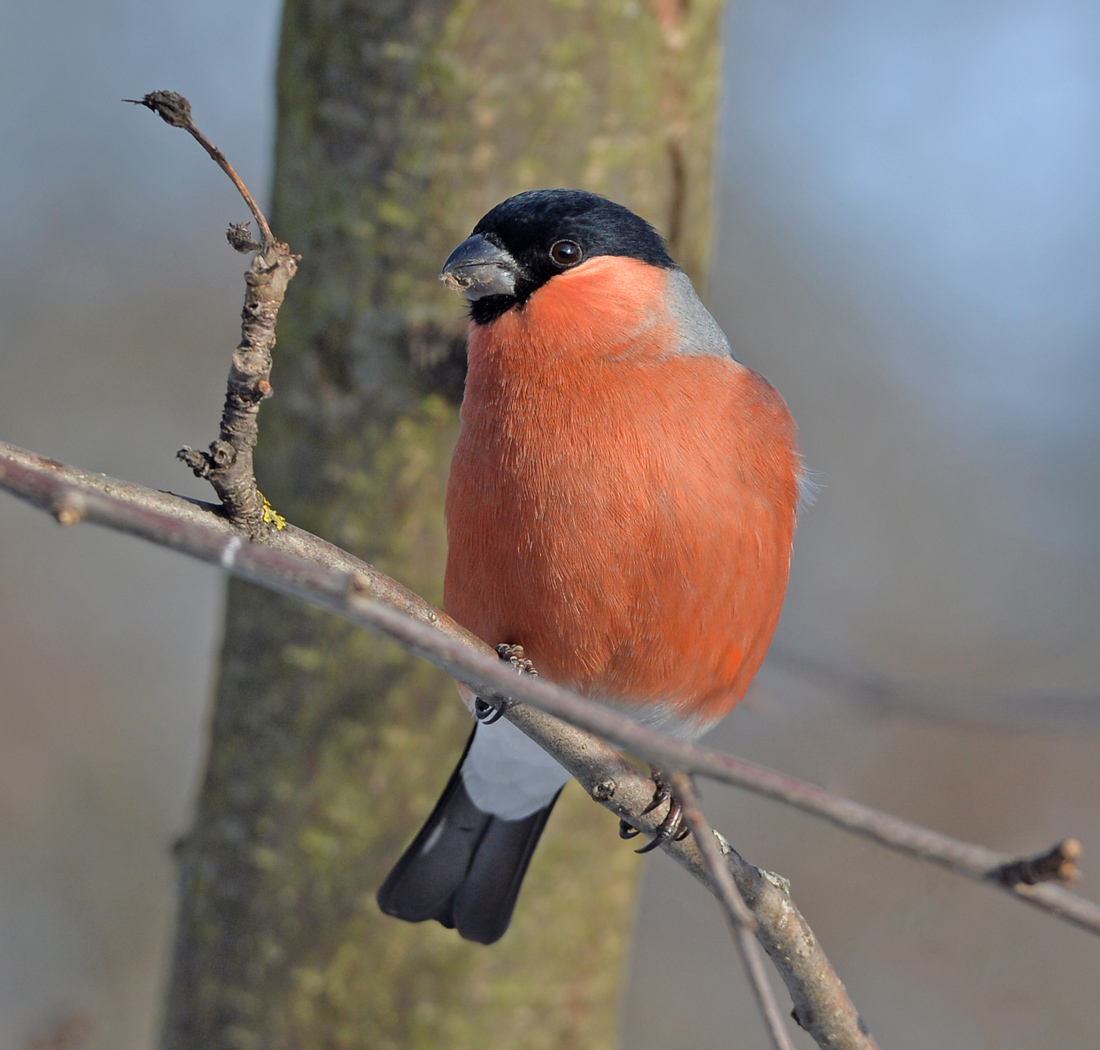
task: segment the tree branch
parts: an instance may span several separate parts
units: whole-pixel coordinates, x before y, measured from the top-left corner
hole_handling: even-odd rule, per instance
[[[1020,858],[957,840],[759,765],[693,744],[675,741],[602,704],[595,703],[549,681],[515,674],[489,647],[437,609],[377,570],[317,537],[291,526],[249,542],[214,506],[81,471],[0,442],[0,487],[55,515],[63,524],[86,520],[134,535],[221,567],[232,574],[277,591],[293,595],[395,639],[487,698],[504,696],[579,726],[663,768],[701,774],[785,803],[893,849],[1001,889],[1023,901],[1090,932],[1100,934],[1100,906],[1053,884],[1004,883],[1004,875]],[[602,804],[643,831],[653,830],[657,815],[637,816],[652,797],[653,783],[619,757],[603,771],[586,757],[597,753],[609,761],[616,752],[588,736],[560,735],[567,728],[540,721],[529,707],[513,707],[507,716],[546,747]],[[638,807],[623,803],[628,784]]]
[[[225,157],[194,123],[189,101],[175,92],[159,91],[145,95],[142,100],[125,100],[151,109],[170,125],[187,130],[229,176],[256,218],[264,243],[254,243],[243,226],[230,226],[228,236],[231,245],[240,252],[258,251],[245,274],[246,291],[242,313],[242,337],[233,354],[219,434],[206,453],[186,446],[176,454],[192,471],[212,484],[229,519],[255,537],[267,523],[281,529],[283,522],[271,509],[257,487],[253,470],[253,452],[258,436],[259,404],[274,393],[270,382],[277,315],[290,280],[294,277],[300,257],[292,254],[287,244],[278,242],[246,186]]]
[[[640,830],[651,834],[660,822],[661,811],[646,813],[655,783],[600,738],[529,705],[528,684],[545,681],[514,672],[492,648],[406,588],[337,547],[292,526],[248,540],[216,506],[72,468],[0,442],[0,486],[51,514],[64,526],[90,521],[144,539],[215,565],[244,580],[304,599],[357,625],[388,635],[483,695],[522,701],[507,708],[506,717],[561,762],[592,798]],[[819,1045],[837,1050],[875,1050],[867,1038],[824,1040],[824,1033],[861,1031],[859,1016],[851,1002],[819,998],[822,989],[844,988],[813,934],[791,900],[785,879],[761,872],[729,847],[726,860],[758,924],[757,935],[778,967],[801,1017],[830,1016],[831,1027],[820,1027]],[[665,850],[713,893],[719,892],[707,864],[692,841],[665,843]],[[554,685],[538,705],[550,709],[563,699],[576,701],[581,711],[606,711],[626,736],[635,724],[629,718]]]

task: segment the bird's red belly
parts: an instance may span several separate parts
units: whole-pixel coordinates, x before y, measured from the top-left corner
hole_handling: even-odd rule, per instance
[[[586,367],[581,375],[557,376],[551,367],[512,372],[497,361],[482,362],[482,375],[472,368],[447,496],[448,558],[444,595],[446,611],[489,643],[522,644],[541,674],[597,698],[635,705],[660,705],[671,714],[704,725],[722,717],[743,694],[760,664],[778,620],[788,573],[798,469],[792,424],[778,395],[759,377],[731,361],[678,358],[628,370]]]

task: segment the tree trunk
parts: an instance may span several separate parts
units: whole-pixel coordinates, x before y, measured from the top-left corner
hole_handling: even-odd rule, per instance
[[[464,367],[464,311],[436,280],[441,262],[488,208],[521,188],[574,185],[603,193],[645,215],[672,238],[673,252],[697,280],[705,260],[721,0],[561,0],[526,4],[497,0],[287,0],[282,34],[273,229],[304,258],[281,315],[272,400],[263,409],[256,471],[265,494],[292,522],[330,538],[438,603],[445,555],[442,503]],[[639,860],[616,839],[614,821],[578,793],[567,790],[536,854],[509,933],[491,948],[470,944],[434,923],[408,925],[379,914],[372,895],[447,779],[470,724],[451,684],[428,665],[299,603],[232,582],[205,778],[193,829],[179,845],[181,907],[162,1043],[167,1050],[324,1050],[339,1047],[612,1047]]]

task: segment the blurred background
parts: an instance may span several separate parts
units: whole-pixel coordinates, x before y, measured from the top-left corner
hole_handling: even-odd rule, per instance
[[[715,254],[707,298],[742,359],[777,384],[800,422],[804,452],[822,487],[799,527],[789,596],[771,658],[748,697],[710,742],[964,838],[1009,851],[1033,852],[1070,833],[1100,845],[1100,295],[1100,66],[1100,11],[1085,2],[963,0],[953,5],[851,0],[824,7],[801,0],[739,0],[729,8]],[[262,198],[268,184],[278,3],[0,3],[0,439],[94,470],[204,498],[208,493],[173,459],[176,448],[212,438],[239,313],[242,261],[224,245],[223,226],[245,216],[228,183],[190,139],[118,100],[166,86],[190,97],[202,126]],[[170,844],[185,828],[198,770],[222,583],[214,571],[93,528],[67,530],[0,494],[0,1050],[137,1050],[152,1044],[174,900]],[[755,862],[783,873],[883,1048],[1093,1046],[1100,942],[991,891],[891,854],[772,804],[710,784],[705,793],[711,819]],[[623,1022],[625,1050],[767,1045],[715,909],[699,888],[662,857],[649,857]],[[1100,899],[1094,852],[1086,852],[1080,892]]]

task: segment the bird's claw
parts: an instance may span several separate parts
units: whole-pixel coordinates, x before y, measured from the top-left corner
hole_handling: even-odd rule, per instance
[[[620,819],[619,826],[619,835],[621,839],[628,840],[638,836],[641,832],[632,826],[624,819]]]
[[[538,673],[531,660],[526,658],[523,646],[502,643],[495,646],[496,652],[501,659],[507,662],[519,673],[538,677]],[[506,698],[496,697],[492,702],[476,696],[474,704],[474,715],[482,725],[492,725],[501,718],[511,704]]]
[[[503,698],[498,698],[495,704],[485,700],[479,696],[474,701],[474,714],[479,723],[490,726],[500,720],[509,705],[507,700]]]
[[[634,852],[640,854],[648,853],[668,841],[680,841],[690,833],[690,829],[683,824],[684,816],[680,802],[673,794],[660,769],[653,767],[652,772],[655,785],[654,796],[641,815],[646,815],[665,802],[669,802],[668,812],[654,831],[652,840]],[[619,834],[622,839],[631,839],[641,833],[624,820],[620,820]]]

